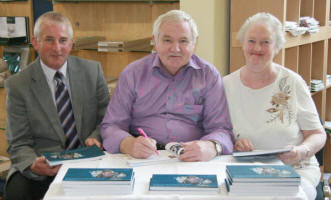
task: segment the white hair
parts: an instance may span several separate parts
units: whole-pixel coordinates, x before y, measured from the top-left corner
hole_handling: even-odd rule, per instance
[[[166,13],[159,16],[155,21],[153,27],[153,35],[156,41],[158,40],[159,32],[159,30],[161,26],[164,22],[187,22],[189,25],[191,29],[193,40],[194,44],[195,43],[198,36],[198,29],[196,24],[193,18],[188,14],[181,10],[171,10]]]
[[[278,18],[277,18],[271,14],[270,13],[260,12],[248,18],[245,22],[241,27],[237,35],[237,39],[242,43],[243,43],[247,31],[252,25],[257,24],[264,24],[270,28],[273,35],[274,41],[276,45],[276,49],[275,50],[277,54],[279,51],[283,46],[285,42],[285,38],[282,25]]]
[[[40,16],[37,20],[34,27],[34,37],[38,40],[39,40],[42,33],[41,32],[41,27],[44,22],[48,20],[57,23],[62,24],[66,24],[68,28],[68,32],[71,40],[72,38],[73,40],[73,29],[71,23],[68,19],[67,17],[60,13],[52,11],[48,12],[47,12]]]

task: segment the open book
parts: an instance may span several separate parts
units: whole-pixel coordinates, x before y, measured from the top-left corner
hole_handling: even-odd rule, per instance
[[[184,149],[179,143],[175,142],[169,142],[165,147],[165,151],[160,151],[158,156],[155,154],[145,159],[140,159],[134,158],[130,156],[127,159],[127,164],[132,167],[148,165],[166,163],[172,162],[176,162],[180,161],[176,158],[180,155],[184,153]]]
[[[58,152],[44,153],[43,156],[45,156],[47,161],[48,162],[50,166],[60,165],[60,164],[76,162],[90,160],[96,160],[101,159],[105,157],[105,153],[95,145],[93,146],[80,148]]]
[[[278,149],[260,150],[256,150],[245,152],[233,152],[233,157],[240,160],[240,159],[244,160],[259,159],[268,159],[275,158],[277,154],[288,152],[291,150],[291,147],[284,147],[286,148]]]

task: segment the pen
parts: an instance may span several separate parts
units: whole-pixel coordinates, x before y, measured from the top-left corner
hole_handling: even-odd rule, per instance
[[[148,138],[147,134],[144,132],[142,128],[137,128],[138,132],[145,138]],[[155,152],[158,156],[159,154],[159,153],[156,149]]]

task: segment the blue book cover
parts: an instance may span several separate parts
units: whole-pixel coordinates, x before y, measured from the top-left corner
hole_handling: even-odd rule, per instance
[[[226,168],[226,173],[227,173],[230,184],[233,182],[240,181],[291,181],[300,182],[300,175],[296,173],[294,169],[291,166],[287,165],[227,165]]]
[[[150,190],[218,190],[218,185],[217,176],[215,175],[204,175],[198,174],[200,175],[190,174],[153,174],[150,183]]]
[[[130,184],[130,183],[134,176],[134,173],[132,168],[69,168],[65,175],[63,179],[63,183],[69,182],[73,183],[73,182],[81,184],[81,182],[93,183],[108,184]]]
[[[50,165],[51,166],[62,164],[69,162],[75,162],[85,160],[94,160],[103,158],[105,155],[105,153],[95,145],[93,146],[80,148],[58,152],[44,153],[43,156],[45,156],[47,160],[47,161]]]

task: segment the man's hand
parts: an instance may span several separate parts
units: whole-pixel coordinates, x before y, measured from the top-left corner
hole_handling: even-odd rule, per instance
[[[184,161],[188,162],[199,161],[206,161],[210,160],[215,157],[217,153],[215,148],[215,144],[213,142],[209,141],[196,140],[191,142],[181,143],[181,144],[184,148],[184,153],[181,155],[180,155],[178,159]]]
[[[97,139],[93,138],[87,138],[85,141],[85,145],[87,146],[91,146],[95,145],[101,149],[102,151],[103,149],[102,145]]]
[[[46,162],[46,158],[43,156],[39,157],[38,156],[30,167],[30,170],[35,174],[39,175],[54,176],[56,175],[58,171],[61,166],[59,165],[52,167]]]
[[[156,148],[156,142],[155,140],[151,138],[147,138],[140,136],[136,138],[132,137],[133,136],[129,136],[124,139],[123,140],[120,145],[120,150],[122,153],[126,153],[130,155],[135,158],[147,158],[154,154],[155,154]]]
[[[237,151],[251,151],[255,148],[254,147],[250,140],[245,138],[241,138],[243,139],[238,139],[235,144],[234,146],[234,150]]]

